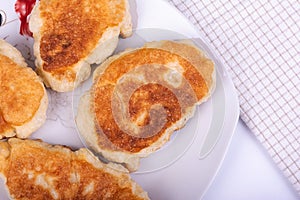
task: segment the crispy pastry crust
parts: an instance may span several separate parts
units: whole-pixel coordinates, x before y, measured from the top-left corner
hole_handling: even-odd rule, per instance
[[[48,99],[46,91],[42,82],[35,72],[27,66],[24,59],[19,51],[9,44],[2,40],[0,40],[0,81],[1,79],[0,88],[0,139],[4,137],[11,137],[16,136],[21,138],[25,138],[27,137],[36,130],[45,122],[46,116],[46,112],[48,105]]]
[[[94,82],[92,88],[81,99],[76,120],[79,131],[85,140],[88,146],[107,159],[119,163],[123,163],[129,170],[134,171],[138,169],[139,162],[139,158],[147,156],[161,147],[167,142],[174,131],[180,129],[186,124],[187,120],[193,116],[196,106],[207,100],[212,93],[215,87],[215,74],[214,63],[203,54],[194,44],[189,41],[182,41],[178,42],[170,41],[161,41],[144,44],[146,45],[139,49],[130,49],[110,58],[99,66],[94,73]]]
[[[50,145],[41,141],[27,140],[13,138],[5,142],[0,142],[0,171],[3,175],[9,192],[12,199],[81,199],[130,199],[134,200],[149,199],[146,192],[143,191],[141,187],[132,181],[126,169],[119,165],[115,164],[105,164],[100,161],[87,149],[80,149],[74,152],[68,148],[58,145]]]
[[[30,18],[30,29],[33,33],[34,41],[34,53],[36,57],[36,63],[38,70],[46,85],[57,91],[62,92],[71,91],[80,83],[88,78],[90,74],[90,64],[99,63],[112,54],[117,45],[119,35],[126,37],[130,36],[132,31],[131,17],[129,11],[129,5],[127,0],[103,0],[99,1],[95,0],[71,1],[49,0],[41,0],[34,9]]]

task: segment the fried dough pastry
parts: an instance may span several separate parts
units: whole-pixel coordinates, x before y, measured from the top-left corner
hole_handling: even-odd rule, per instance
[[[88,78],[91,70],[90,64],[99,63],[112,54],[117,45],[119,34],[123,37],[127,37],[131,35],[132,29],[131,17],[129,11],[129,5],[127,0],[83,0],[79,1],[73,0],[66,1],[56,0],[40,0],[34,9],[31,15],[29,25],[30,29],[33,33],[34,41],[34,53],[36,57],[36,63],[38,70],[46,85],[57,91],[62,92],[71,91],[79,84]]]
[[[123,164],[131,171],[137,170],[139,165],[139,158],[147,156],[163,146],[169,139],[172,133],[185,125],[188,119],[193,116],[196,106],[205,101],[210,97],[215,87],[215,74],[214,63],[190,41],[159,41],[145,44],[143,48],[130,49],[110,58],[97,68],[94,74],[93,84],[90,90],[81,98],[76,119],[77,126],[88,146],[108,160]]]
[[[83,148],[73,152],[69,148],[57,145],[51,145],[40,141],[32,140],[25,140],[12,138],[5,142],[0,142],[0,172],[3,176],[11,198],[17,200],[23,200],[28,199],[32,200],[47,199],[93,199],[97,200],[102,199],[115,199],[134,200],[149,199],[146,192],[143,191],[141,187],[132,181],[126,169],[119,165],[115,164],[105,164],[100,161],[88,150]]]
[[[0,139],[4,137],[11,137],[16,136],[22,138],[26,138],[41,126],[45,122],[46,116],[46,112],[48,105],[48,99],[46,91],[42,82],[35,72],[31,68],[27,67],[26,63],[20,52],[15,48],[3,40],[0,40]]]

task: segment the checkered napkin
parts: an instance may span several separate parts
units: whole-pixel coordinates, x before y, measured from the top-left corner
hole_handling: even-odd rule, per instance
[[[277,0],[271,1],[263,0],[227,1],[169,0],[169,2],[175,6],[197,26],[203,36],[211,45],[222,60],[232,77],[239,95],[241,114],[241,118],[248,126],[266,148],[276,163],[295,187],[300,195],[300,71],[300,0]]]

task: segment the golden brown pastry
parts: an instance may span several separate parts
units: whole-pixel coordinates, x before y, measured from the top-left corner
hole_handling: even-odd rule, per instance
[[[129,11],[129,5],[127,0],[83,0],[79,1],[73,0],[69,1],[53,0],[40,0],[34,9],[31,15],[29,25],[34,37],[34,53],[36,57],[36,63],[39,72],[45,83],[53,89],[60,92],[71,91],[80,83],[88,78],[90,74],[90,64],[99,63],[112,54],[117,45],[119,35],[126,37],[130,36],[132,31],[131,17]]]
[[[170,41],[159,41],[145,44],[144,48],[130,49],[110,58],[98,67],[94,74],[94,79],[92,88],[80,100],[76,121],[79,131],[85,140],[87,145],[104,157],[109,160],[123,164],[132,171],[137,170],[140,157],[144,157],[155,151],[161,147],[169,140],[171,134],[185,125],[188,119],[192,117],[196,106],[208,99],[212,93],[215,87],[215,71],[213,62],[204,55],[194,44],[189,41],[182,41],[178,42]]]
[[[48,105],[48,99],[46,91],[42,82],[35,72],[27,66],[24,59],[18,50],[3,40],[0,40],[0,139],[4,137],[11,137],[16,136],[22,138],[26,138],[41,126],[45,122],[46,116],[46,112]]]
[[[129,175],[126,170],[122,166],[115,164],[105,164],[100,161],[87,149],[83,149],[73,152],[69,148],[57,145],[54,146],[40,141],[28,140],[24,140],[13,138],[5,142],[0,142],[0,173],[4,175],[5,180],[11,199],[19,200],[60,199],[62,200],[67,199],[93,199],[97,200],[104,199],[115,199],[134,200],[149,199],[146,192],[143,191],[141,187],[131,180]]]

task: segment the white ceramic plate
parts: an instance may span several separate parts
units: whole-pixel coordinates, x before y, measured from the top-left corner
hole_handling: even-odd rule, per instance
[[[131,175],[148,193],[151,199],[178,200],[185,199],[189,200],[200,199],[211,183],[222,162],[235,129],[239,114],[238,99],[234,87],[221,62],[201,38],[201,35],[187,19],[173,7],[163,0],[137,0],[131,2],[135,33],[131,38],[121,39],[116,52],[129,47],[137,47],[148,41],[167,39],[171,40],[184,39],[192,39],[215,63],[217,71],[217,86],[215,92],[209,100],[198,107],[194,117],[190,120],[184,128],[174,133],[170,141],[163,148],[146,158],[141,160],[140,170]],[[31,138],[39,138],[49,143],[69,145],[75,149],[84,146],[77,132],[74,120],[78,101],[83,92],[87,90],[91,84],[90,79],[72,93],[58,93],[48,90],[49,98],[49,108],[47,114],[48,118],[44,126],[34,133]],[[18,35],[19,23],[13,9],[14,1],[1,2],[0,13],[2,9],[6,14],[6,24],[0,28],[0,36],[21,50],[30,65],[33,65],[32,47],[32,39]],[[5,200],[7,197],[0,182],[0,197]]]

